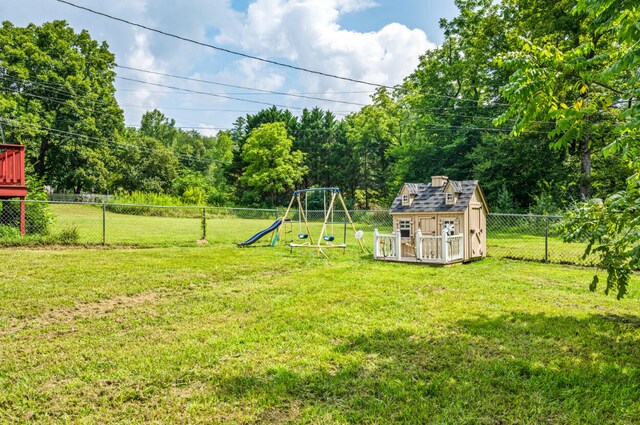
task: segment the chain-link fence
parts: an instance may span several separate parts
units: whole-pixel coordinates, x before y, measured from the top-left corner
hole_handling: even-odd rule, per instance
[[[490,213],[487,218],[487,255],[498,257],[566,264],[593,265],[597,264],[597,258],[594,254],[582,259],[587,243],[567,243],[563,241],[562,229],[563,217],[556,216],[527,215]]]
[[[26,220],[24,237],[20,232],[20,200],[2,200],[0,204],[0,245],[47,244],[97,244],[143,246],[164,246],[191,245],[200,241],[225,244],[242,242],[269,226],[284,213],[284,208],[264,209],[203,207],[177,207],[104,203],[83,203],[40,201],[25,201]],[[597,259],[593,256],[582,258],[586,243],[563,243],[561,231],[562,217],[491,213],[487,218],[487,251],[489,256],[556,263],[594,265]],[[306,233],[313,238],[319,237],[325,217],[325,210],[306,210],[306,222],[297,209],[292,209],[280,235],[279,243],[299,243]],[[392,219],[388,211],[356,211],[348,211],[356,229],[364,231],[364,243],[370,246],[375,228],[382,233],[391,233]],[[333,243],[356,247],[352,228],[343,210],[336,210],[328,216],[323,235],[333,238]],[[266,235],[264,243],[269,243],[270,237]]]

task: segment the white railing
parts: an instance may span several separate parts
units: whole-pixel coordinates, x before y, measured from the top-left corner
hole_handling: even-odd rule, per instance
[[[443,247],[442,236],[422,236],[420,230],[418,230],[415,235],[416,239],[416,258],[420,261],[443,262]]]
[[[415,235],[415,260],[418,261],[444,264],[464,259],[464,239],[462,234],[448,236],[448,229],[444,230],[441,236],[423,236],[419,228]],[[402,261],[402,240],[399,232],[394,232],[390,234],[380,234],[377,229],[374,229],[374,259],[390,259]],[[406,258],[406,260],[413,261],[413,258]]]
[[[448,257],[449,261],[453,261],[462,260],[464,257],[464,244],[463,246],[464,241],[462,233],[456,235],[448,236],[446,241],[448,253]]]
[[[392,259],[401,260],[401,237],[399,232],[394,232],[390,234],[380,234],[377,229],[374,229],[374,260],[379,258],[384,259]]]
[[[415,236],[416,240],[416,256],[419,261],[447,263],[464,259],[464,242],[462,234],[448,236],[448,229],[443,229],[441,236],[422,236],[421,230],[418,229]]]

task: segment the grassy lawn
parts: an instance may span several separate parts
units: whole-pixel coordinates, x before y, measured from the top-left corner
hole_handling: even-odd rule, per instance
[[[229,242],[250,236],[254,230],[241,221],[210,228],[224,236],[205,246],[134,249],[85,249],[63,248],[0,249],[4,261],[0,271],[0,422],[155,423],[574,423],[636,423],[640,415],[640,281],[634,277],[629,297],[622,301],[587,290],[593,269],[492,259],[461,266],[440,268],[376,262],[354,250],[330,253],[330,262],[316,257],[312,252],[263,247],[239,249]]]

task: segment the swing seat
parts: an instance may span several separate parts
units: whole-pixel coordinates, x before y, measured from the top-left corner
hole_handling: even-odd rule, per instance
[[[298,236],[299,239],[304,239],[308,238],[308,234],[299,233]]]
[[[331,242],[335,240],[334,236],[330,236],[326,235],[322,238],[326,241]]]

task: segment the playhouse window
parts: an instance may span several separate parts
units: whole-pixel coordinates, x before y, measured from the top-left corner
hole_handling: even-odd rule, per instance
[[[402,196],[402,205],[407,206],[405,205],[409,205],[409,195],[405,194],[403,195]]]
[[[410,236],[411,223],[410,220],[400,220],[400,226],[399,224],[401,237],[405,238],[409,238]]]
[[[453,193],[446,193],[446,204],[448,205],[452,205],[454,202],[454,197]]]
[[[444,220],[443,223],[443,228],[445,228],[448,226],[449,230],[447,234],[449,236],[454,236],[455,234],[455,220]]]

